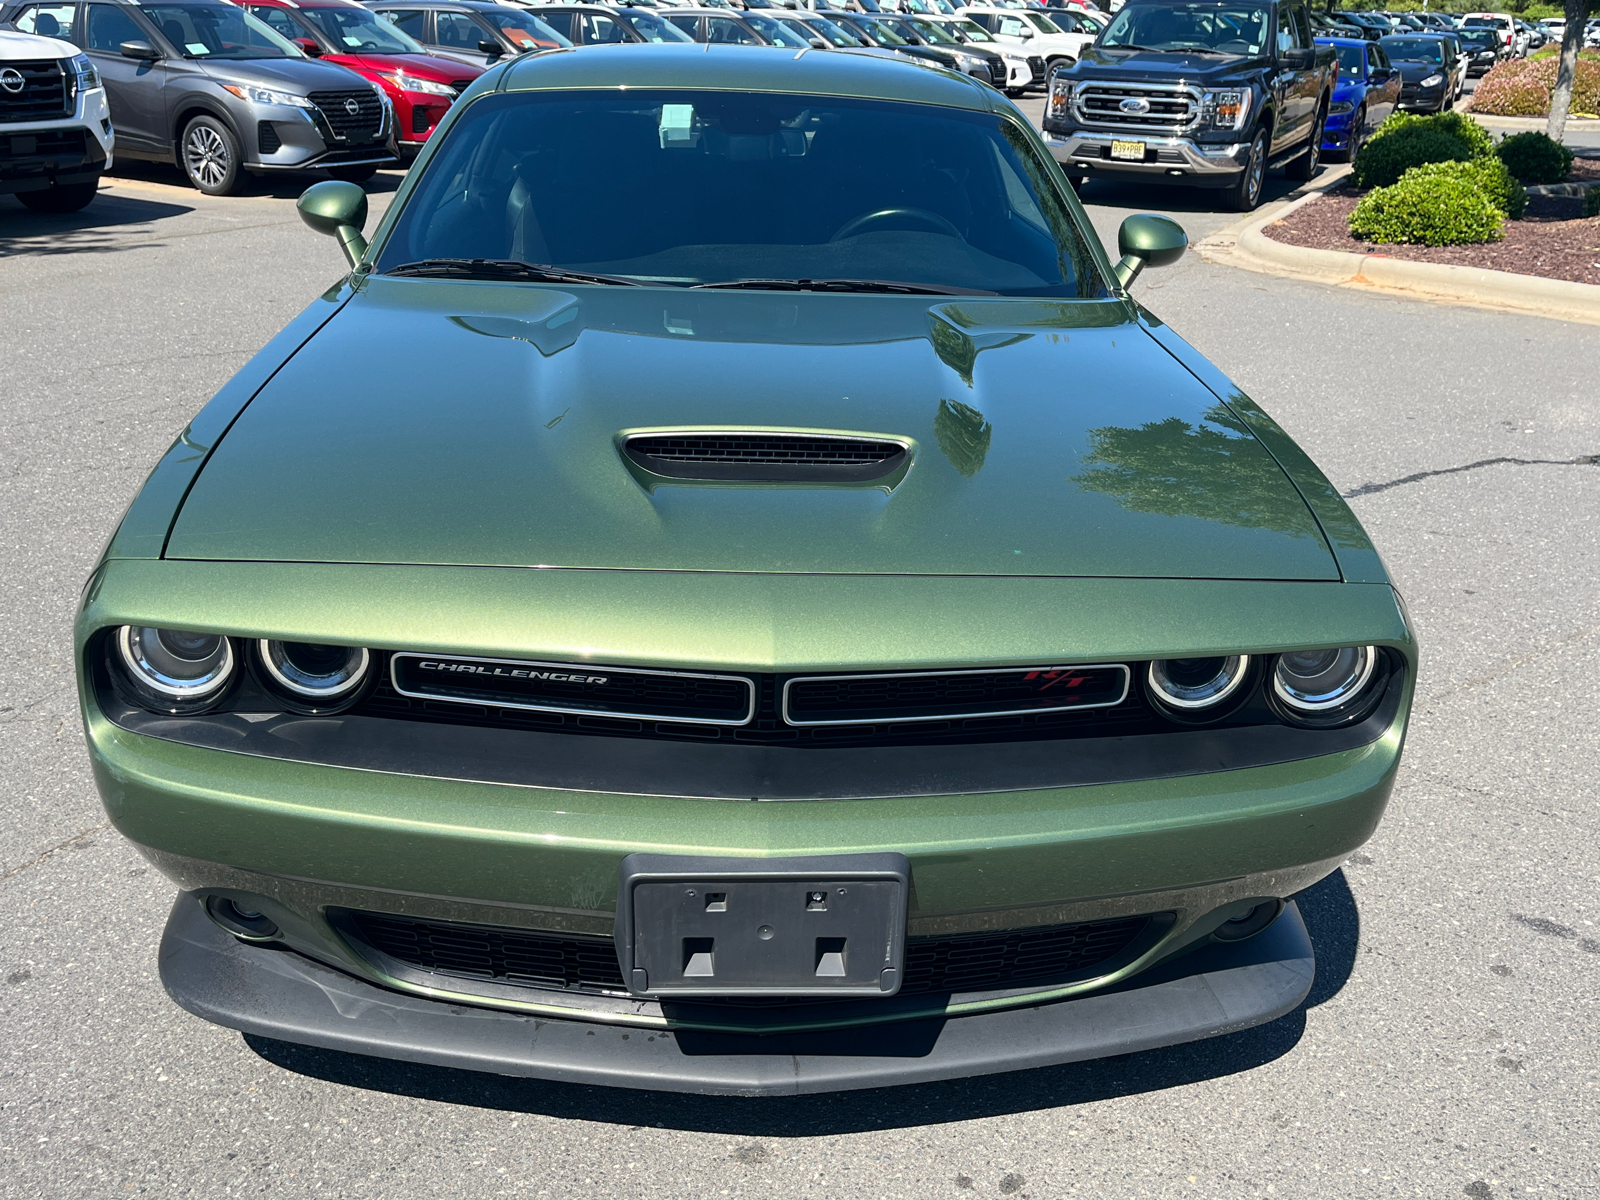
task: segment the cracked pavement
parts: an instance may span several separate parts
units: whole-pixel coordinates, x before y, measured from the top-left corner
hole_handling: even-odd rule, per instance
[[[1600,1193],[1600,895],[1599,736],[1592,682],[1600,675],[1600,396],[1595,386],[1600,330],[1273,280],[1187,259],[1140,279],[1139,297],[1279,418],[1352,501],[1401,583],[1423,643],[1424,665],[1405,766],[1387,817],[1371,843],[1301,901],[1318,948],[1319,976],[1305,1007],[1277,1023],[1226,1038],[1090,1064],[878,1092],[755,1102],[611,1091],[420,1068],[244,1037],[188,1017],[163,995],[154,951],[174,890],[106,825],[82,752],[70,667],[70,624],[79,588],[116,519],[151,465],[213,391],[341,270],[335,245],[304,230],[291,209],[301,179],[239,199],[205,200],[157,168],[138,168],[77,218],[41,218],[0,197],[3,417],[0,431],[0,959],[0,1197],[137,1195],[738,1197],[1140,1197],[1582,1197]],[[1201,196],[1092,186],[1086,197],[1103,237],[1137,204],[1173,214],[1196,238],[1234,218],[1200,210]]]

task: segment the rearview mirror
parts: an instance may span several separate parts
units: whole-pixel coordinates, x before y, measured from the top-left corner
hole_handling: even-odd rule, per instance
[[[138,60],[153,60],[159,58],[159,54],[150,42],[143,40],[130,40],[119,43],[119,54],[123,57]]]
[[[478,44],[478,51],[492,58],[497,58],[503,56],[503,48],[496,42],[488,40],[481,40]]]
[[[1176,222],[1166,217],[1153,214],[1136,214],[1125,219],[1118,232],[1118,250],[1121,258],[1114,268],[1114,274],[1123,288],[1128,288],[1145,266],[1161,267],[1177,262],[1188,247],[1186,232]]]
[[[303,193],[296,205],[302,219],[312,230],[337,238],[352,268],[358,263],[366,252],[368,245],[362,233],[368,211],[367,194],[358,184],[342,181],[327,181],[313,185]]]

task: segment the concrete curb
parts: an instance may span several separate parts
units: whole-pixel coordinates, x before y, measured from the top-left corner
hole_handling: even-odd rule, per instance
[[[1342,181],[1344,172],[1337,172],[1332,180],[1320,180],[1289,203],[1249,217],[1198,242],[1194,248],[1208,261],[1257,272],[1329,285],[1377,291],[1401,298],[1531,315],[1600,326],[1600,286],[1450,264],[1421,263],[1386,257],[1292,246],[1269,238],[1263,231]]]

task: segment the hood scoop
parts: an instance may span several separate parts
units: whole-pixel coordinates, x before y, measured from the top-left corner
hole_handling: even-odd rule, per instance
[[[626,435],[621,442],[621,454],[636,468],[658,478],[707,482],[834,484],[876,483],[904,473],[909,457],[908,443],[887,438],[825,432],[731,431],[672,431]]]

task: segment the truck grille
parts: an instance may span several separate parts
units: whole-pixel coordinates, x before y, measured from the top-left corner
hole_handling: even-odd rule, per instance
[[[572,935],[426,919],[372,912],[350,911],[343,922],[368,946],[409,966],[430,973],[503,984],[576,990],[626,992],[611,937]],[[995,990],[1053,982],[1083,974],[1123,953],[1148,927],[1152,917],[1143,915],[1095,922],[906,939],[904,995]]]
[[[73,110],[73,89],[57,60],[35,61],[0,61],[0,71],[5,73],[7,86],[0,86],[0,123],[16,122],[58,118],[71,114]],[[20,87],[11,72],[21,77]]]
[[[1079,121],[1085,125],[1108,129],[1171,135],[1187,132],[1197,124],[1200,116],[1200,96],[1197,90],[1177,85],[1084,83],[1078,86],[1073,97]],[[1135,109],[1144,107],[1144,111],[1128,111],[1124,103]]]
[[[336,141],[350,143],[370,143],[377,140],[382,121],[382,104],[375,90],[368,88],[346,91],[322,91],[309,93],[309,98],[321,113]]]

